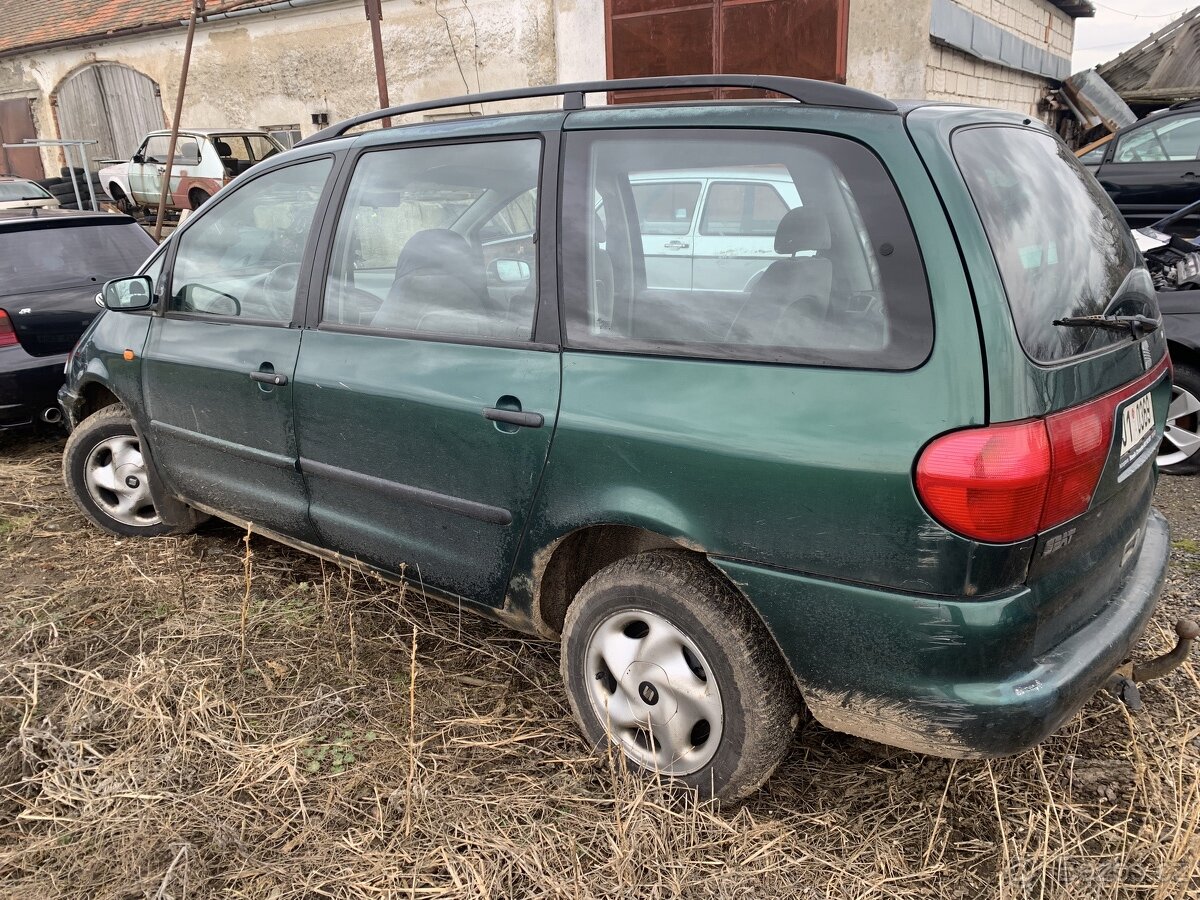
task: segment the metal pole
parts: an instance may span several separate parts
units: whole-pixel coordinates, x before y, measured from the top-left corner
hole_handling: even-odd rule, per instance
[[[91,205],[92,211],[99,211],[99,207],[97,203],[93,184],[89,168],[89,164],[83,140],[76,145],[80,154]]]
[[[76,201],[76,209],[83,210],[82,199],[77,181],[73,155],[70,153],[71,147],[70,142],[63,142],[63,146],[64,156],[67,162],[67,166]]]
[[[169,190],[187,80],[197,15],[203,8],[203,0],[193,0],[186,38],[179,86],[177,94],[166,163],[160,194],[155,229],[153,237],[156,242],[161,241],[162,230],[167,197]]]
[[[382,18],[381,0],[364,0],[367,19],[370,23],[375,68],[380,109],[387,109],[390,105],[388,94],[386,70],[383,54],[380,23]],[[386,128],[391,127],[391,118],[385,116],[382,120],[382,127]]]

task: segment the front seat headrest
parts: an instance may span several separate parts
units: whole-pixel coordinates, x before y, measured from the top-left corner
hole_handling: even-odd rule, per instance
[[[231,146],[222,140],[217,139],[213,141],[213,145],[220,158],[230,158],[233,154]]]
[[[829,249],[831,245],[831,234],[828,220],[824,213],[811,207],[798,207],[787,212],[778,224],[774,240],[774,252],[783,255],[791,255],[804,250],[820,251]]]
[[[448,276],[461,282],[471,291],[482,299],[487,290],[481,266],[472,251],[470,243],[461,235],[448,229],[428,229],[416,233],[407,241],[398,257],[395,272],[395,281],[421,276]]]

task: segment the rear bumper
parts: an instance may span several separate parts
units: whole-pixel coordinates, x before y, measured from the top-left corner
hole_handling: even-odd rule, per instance
[[[46,409],[57,409],[57,391],[63,383],[66,354],[41,357],[32,356],[19,346],[0,348],[0,430],[30,426],[38,421]]]
[[[1073,716],[1128,656],[1155,609],[1165,576],[1170,546],[1168,522],[1155,510],[1149,512],[1139,553],[1112,598],[1085,625],[1036,656],[1015,649],[1032,646],[1038,623],[1036,606],[1026,590],[992,600],[956,601],[899,595],[720,560],[712,560],[742,586],[777,639],[813,716],[827,727],[899,747],[945,757],[993,757],[1017,753],[1036,745]]]

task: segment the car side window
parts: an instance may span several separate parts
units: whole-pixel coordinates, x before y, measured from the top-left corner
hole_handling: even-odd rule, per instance
[[[147,141],[143,149],[142,154],[144,162],[155,164],[165,164],[169,147],[169,137],[164,135],[150,137]]]
[[[688,235],[702,186],[701,181],[686,181],[674,182],[649,182],[635,183],[631,186],[638,212],[640,228],[642,235]]]
[[[780,221],[787,212],[788,206],[773,185],[738,182],[717,182],[711,185],[705,202],[700,231],[703,235],[773,237]]]
[[[271,171],[241,186],[210,207],[179,235],[167,311],[282,323],[291,322],[301,263],[318,202],[333,163],[328,157]]]
[[[895,187],[879,159],[859,144],[829,135],[694,130],[670,133],[568,133],[563,193],[562,248],[566,346],[599,351],[904,370],[921,364],[932,347],[933,329],[929,292],[915,236]],[[701,221],[711,230],[748,234],[754,239],[725,243],[719,237],[696,241],[690,252],[692,279],[670,285],[655,277],[643,237],[639,184],[675,184],[696,173],[707,173],[711,192],[721,189]]]
[[[541,141],[534,139],[514,140],[376,150],[363,154],[356,164],[335,233],[322,310],[323,323],[372,327],[380,330],[506,340],[527,340],[531,337],[537,296],[536,237]]]
[[[1196,160],[1200,155],[1200,115],[1185,115],[1173,117],[1158,123],[1152,123],[1123,135],[1119,140],[1114,157],[1114,162],[1122,163],[1139,162],[1163,162]]]

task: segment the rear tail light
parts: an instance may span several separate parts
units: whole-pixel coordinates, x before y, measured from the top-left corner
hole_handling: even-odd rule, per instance
[[[1088,511],[1113,442],[1113,431],[1117,408],[1155,383],[1169,365],[1165,357],[1138,381],[1084,404],[1038,419],[951,432],[930,442],[918,458],[915,473],[916,491],[930,514],[948,529],[982,542],[1005,543],[1023,541]]]
[[[10,319],[4,310],[0,310],[0,348],[17,345],[19,342],[14,328]]]

